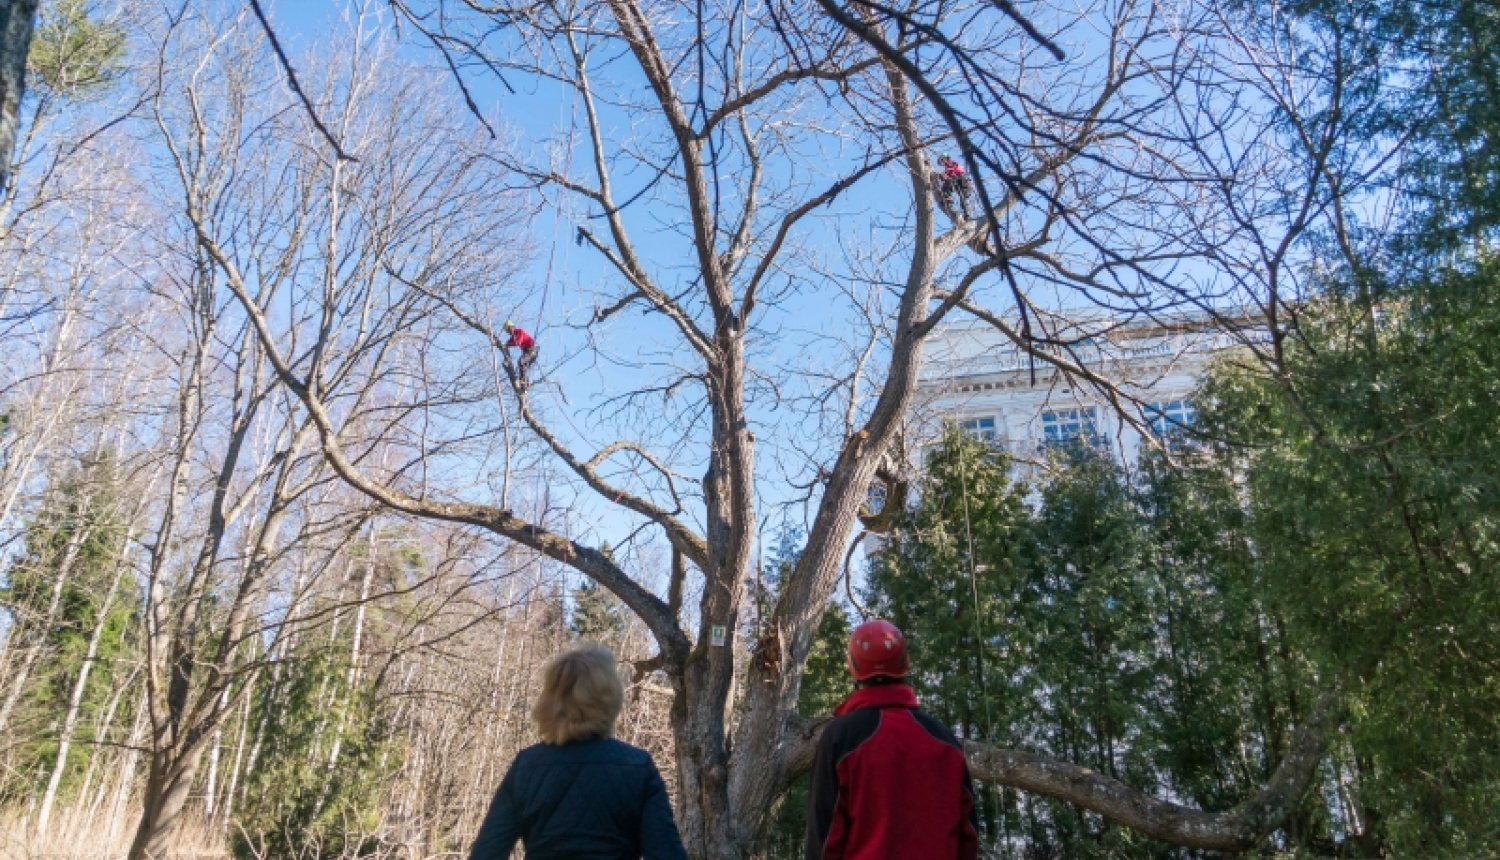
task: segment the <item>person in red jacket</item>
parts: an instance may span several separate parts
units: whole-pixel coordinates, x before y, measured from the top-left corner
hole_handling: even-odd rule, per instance
[[[941,170],[937,177],[939,192],[946,206],[951,210],[957,203],[957,208],[964,217],[968,217],[967,208],[970,191],[969,179],[963,166],[944,152],[938,159]]]
[[[858,689],[835,709],[836,718],[823,729],[815,755],[810,792],[806,846],[806,860],[975,860],[979,854],[975,797],[961,744],[949,729],[923,711],[906,679],[910,666],[905,641],[899,629],[884,620],[871,620],[856,627],[848,645],[847,664]]]
[[[504,324],[504,329],[510,336],[505,345],[506,349],[515,348],[520,349],[520,355],[517,367],[517,377],[519,385],[523,390],[527,385],[528,379],[528,372],[537,357],[537,348],[535,340],[528,332],[507,320]]]

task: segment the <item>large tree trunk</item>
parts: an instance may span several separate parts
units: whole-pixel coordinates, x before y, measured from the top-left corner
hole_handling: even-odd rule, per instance
[[[170,850],[173,838],[196,776],[203,749],[202,745],[194,745],[184,752],[168,747],[152,754],[149,776],[143,798],[143,811],[127,860],[165,860]]]
[[[674,698],[671,719],[673,728],[678,787],[679,826],[688,855],[695,860],[738,860],[746,855],[736,833],[736,814],[732,814],[729,790],[729,758],[724,735],[723,710],[726,699],[716,695],[708,681],[710,670],[704,648],[699,648],[689,657],[681,678],[673,680],[679,691]]]
[[[810,764],[810,751],[801,749],[808,737],[795,713],[801,679],[817,628],[840,574],[844,552],[884,452],[888,450],[908,409],[921,365],[922,344],[933,287],[935,222],[927,170],[907,82],[895,67],[885,62],[884,69],[896,125],[906,151],[905,164],[913,192],[915,223],[913,252],[898,314],[898,333],[885,386],[863,428],[848,438],[834,465],[802,555],[783,588],[766,635],[754,647],[744,714],[736,731],[732,795],[738,825],[737,842],[751,850],[758,848],[776,802],[794,778]]]
[[[24,93],[25,71],[39,0],[0,0],[0,191],[9,186],[11,162],[19,129],[20,102]]]

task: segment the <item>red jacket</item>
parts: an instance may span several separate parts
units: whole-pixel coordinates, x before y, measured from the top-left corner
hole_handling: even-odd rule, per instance
[[[959,163],[955,161],[948,161],[944,167],[944,173],[945,177],[950,179],[963,177],[966,172],[963,166]]]
[[[523,352],[528,351],[536,345],[533,337],[523,329],[519,327],[512,327],[509,341],[504,345],[508,348],[513,347],[519,348]]]
[[[961,744],[945,726],[918,709],[918,700],[906,684],[886,684],[859,689],[835,710],[837,718],[824,729],[816,751],[810,792],[806,860],[975,860],[978,854],[977,819],[973,790]]]

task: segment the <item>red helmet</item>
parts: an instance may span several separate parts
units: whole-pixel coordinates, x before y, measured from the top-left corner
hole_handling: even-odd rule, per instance
[[[876,676],[905,677],[909,670],[909,659],[904,636],[898,628],[885,620],[876,619],[862,623],[853,630],[848,647],[848,659],[850,671],[855,680],[863,681]]]

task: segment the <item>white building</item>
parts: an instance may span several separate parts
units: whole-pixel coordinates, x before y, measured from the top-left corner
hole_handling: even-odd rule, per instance
[[[983,321],[962,321],[943,326],[928,340],[915,417],[921,438],[934,439],[944,422],[952,422],[1008,451],[1022,464],[1039,461],[1047,448],[1079,440],[1110,450],[1125,463],[1134,462],[1142,437],[1101,394],[1098,386],[1074,384],[1051,364],[1025,354],[1000,332]],[[1153,433],[1162,433],[1175,423],[1191,423],[1196,415],[1191,398],[1215,356],[1242,343],[1246,333],[1225,334],[1204,316],[1179,315],[1166,321],[1112,322],[1097,317],[1077,320],[1077,338],[1058,354],[1080,364],[1146,405],[1144,416]]]

